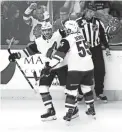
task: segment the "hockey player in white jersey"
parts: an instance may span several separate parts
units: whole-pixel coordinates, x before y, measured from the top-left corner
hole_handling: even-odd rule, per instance
[[[68,66],[68,71],[66,87],[67,93],[66,91],[67,94],[65,102],[66,111],[66,115],[64,116],[64,120],[69,121],[79,112],[76,109],[77,104],[76,102],[77,98],[77,94],[78,86],[81,85],[81,88],[84,95],[85,102],[88,108],[88,109],[86,112],[87,115],[90,115],[95,116],[94,102],[93,93],[91,87],[93,84],[93,79],[94,71],[93,73],[94,68],[91,56],[91,53],[87,44],[82,33],[80,32],[78,32],[78,26],[76,22],[72,20],[68,21],[67,21],[64,26],[65,26],[68,36],[65,38],[61,40],[61,45],[58,49],[54,56],[50,62],[48,68],[47,66],[47,71],[51,71],[51,68],[54,67],[59,64],[63,61],[65,60],[67,62]]]
[[[12,61],[16,60],[14,59],[19,59],[22,57],[28,57],[37,53],[41,53],[43,57],[43,60],[45,60],[45,64],[47,65],[49,60],[53,57],[52,56],[56,51],[59,46],[60,42],[62,38],[62,37],[59,31],[58,31],[54,33],[52,31],[52,25],[48,22],[44,22],[41,27],[42,33],[43,34],[41,37],[37,38],[33,44],[31,44],[23,50],[18,53],[14,53],[9,56],[9,60]],[[47,111],[45,114],[41,115],[41,119],[46,121],[47,120],[52,120],[56,119],[56,113],[54,107],[53,108],[52,98],[50,94],[49,87],[50,87],[55,76],[56,75],[58,76],[59,80],[61,86],[65,86],[66,85],[67,67],[66,65],[62,63],[60,66],[54,68],[51,72],[49,76],[43,76],[45,72],[46,71],[42,70],[40,79],[39,84],[39,91],[42,98],[43,102],[47,109]]]

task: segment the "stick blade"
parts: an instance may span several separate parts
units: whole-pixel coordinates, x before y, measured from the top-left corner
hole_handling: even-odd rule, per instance
[[[2,71],[1,72],[1,84],[7,84],[12,78],[15,72],[16,67],[16,63],[14,62],[10,62],[6,68]]]

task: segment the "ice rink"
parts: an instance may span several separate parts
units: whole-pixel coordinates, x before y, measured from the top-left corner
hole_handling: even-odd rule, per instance
[[[1,121],[0,128],[2,129],[1,132],[122,132],[122,102],[109,102],[106,104],[95,102],[97,117],[96,121],[90,118],[86,115],[85,114],[86,107],[84,103],[79,104],[79,116],[77,119],[73,119],[70,124],[70,126],[66,125],[62,118],[63,117],[65,113],[64,102],[65,101],[61,100],[54,101],[54,105],[57,112],[57,120],[53,121],[43,122],[41,121],[40,116],[45,110],[41,101],[42,100],[29,100],[25,99],[17,100],[10,100],[5,99],[1,100],[1,115],[0,117]]]

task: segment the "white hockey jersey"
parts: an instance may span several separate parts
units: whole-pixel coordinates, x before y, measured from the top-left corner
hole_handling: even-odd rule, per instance
[[[74,33],[76,34],[71,34],[64,39],[61,40],[61,45],[55,55],[54,59],[50,62],[51,66],[54,64],[52,63],[57,61],[53,61],[57,58],[57,60],[63,61],[61,60],[64,58],[63,62],[64,60],[67,63],[68,67],[68,71],[88,71],[93,69],[94,68],[91,56],[91,53],[87,44],[82,33]]]
[[[38,51],[40,52],[45,59],[46,60],[51,59],[53,55],[56,51],[60,44],[60,42],[62,38],[58,30],[57,32],[53,33],[52,37],[48,40],[47,40],[42,36],[36,39],[35,42],[37,46]]]
[[[20,52],[22,57],[30,57],[28,56],[33,55],[37,53],[41,53],[41,58],[42,56],[43,63],[49,61],[56,52],[59,46],[60,46],[60,42],[62,38],[62,37],[59,32],[60,31],[55,31],[57,32],[53,33],[52,37],[48,40],[45,39],[44,36],[38,37],[40,38],[35,39],[35,42],[31,44],[27,47],[21,52]],[[54,68],[58,68],[63,66],[65,65],[67,65],[62,62],[61,64]]]

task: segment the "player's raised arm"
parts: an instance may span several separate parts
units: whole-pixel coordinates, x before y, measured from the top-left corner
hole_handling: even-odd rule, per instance
[[[25,10],[24,14],[23,19],[24,20],[26,24],[31,25],[32,19],[31,20],[32,11],[36,9],[37,5],[36,3],[31,3],[29,7]]]

